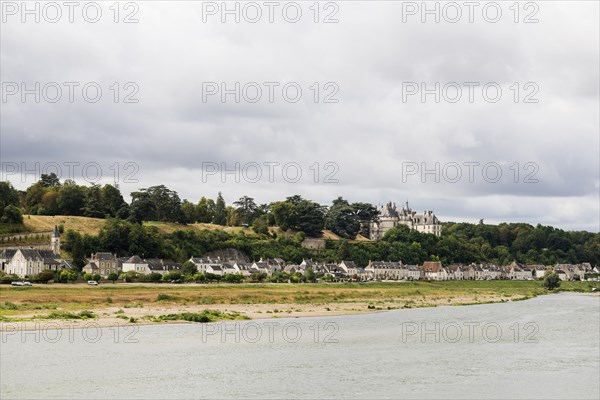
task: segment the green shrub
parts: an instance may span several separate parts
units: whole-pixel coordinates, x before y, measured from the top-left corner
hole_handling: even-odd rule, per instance
[[[557,289],[559,288],[561,283],[560,278],[557,273],[553,272],[552,273],[546,274],[542,283],[542,287],[543,287],[548,290],[552,290]]]
[[[157,296],[157,301],[171,301],[177,299],[175,298],[177,297],[166,294],[160,293]]]

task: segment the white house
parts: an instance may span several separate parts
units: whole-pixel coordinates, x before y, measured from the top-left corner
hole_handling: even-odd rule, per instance
[[[364,273],[368,276],[374,279],[379,280],[401,280],[404,276],[404,270],[402,267],[402,261],[395,262],[377,261],[370,261],[366,268],[364,269]]]
[[[448,271],[442,267],[442,263],[438,261],[431,261],[429,262],[424,262],[423,264],[424,278],[432,280],[448,280],[449,276]]]
[[[132,271],[144,274],[148,274],[152,272],[149,267],[148,261],[142,260],[138,255],[134,255],[122,264],[122,271],[127,272]]]

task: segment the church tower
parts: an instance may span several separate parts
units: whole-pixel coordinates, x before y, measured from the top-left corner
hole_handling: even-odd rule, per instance
[[[51,246],[53,253],[59,256],[60,256],[60,233],[57,226],[55,225],[51,238]]]

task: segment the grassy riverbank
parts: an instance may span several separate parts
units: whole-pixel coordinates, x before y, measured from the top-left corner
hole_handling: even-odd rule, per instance
[[[81,312],[92,312],[94,320],[104,325],[111,325],[116,322],[141,323],[153,323],[178,320],[195,321],[193,314],[212,316],[210,321],[226,319],[313,316],[349,314],[399,308],[428,307],[446,305],[461,305],[522,300],[547,293],[537,281],[450,281],[446,282],[407,282],[332,284],[211,284],[207,285],[189,284],[177,285],[171,284],[109,283],[94,287],[83,284],[67,284],[35,285],[31,287],[0,286],[0,322],[22,322],[40,320],[53,320],[52,315],[77,315]],[[560,290],[589,292],[600,284],[588,282],[563,282]]]

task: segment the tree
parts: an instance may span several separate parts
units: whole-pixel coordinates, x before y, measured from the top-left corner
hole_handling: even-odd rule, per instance
[[[350,259],[350,246],[347,240],[342,240],[339,242],[338,253],[337,251],[337,256],[340,261]]]
[[[35,276],[34,280],[41,283],[46,283],[51,280],[55,279],[55,274],[53,271],[49,270],[44,270]]]
[[[101,218],[105,216],[104,209],[102,202],[102,192],[100,186],[96,184],[94,184],[86,191],[84,211],[84,215],[88,217]]]
[[[321,236],[325,218],[325,208],[317,203],[308,200],[304,200],[296,205],[297,219],[298,219],[296,227],[299,231],[306,233],[306,235],[316,237]]]
[[[20,209],[13,205],[7,205],[2,211],[1,215],[0,222],[10,224],[23,224],[23,217]]]
[[[234,202],[236,209],[235,209],[240,218],[242,223],[249,225],[251,225],[256,215],[257,210],[257,206],[253,198],[246,196],[242,196],[238,201]]]
[[[339,196],[333,203],[328,212],[325,221],[325,227],[341,237],[348,239],[354,239],[356,236],[360,229],[360,222],[354,208],[350,206],[348,202]]]
[[[553,272],[545,274],[544,279],[542,283],[542,285],[545,289],[550,290],[558,289],[559,288],[561,283],[560,278],[557,273],[553,271]]]
[[[239,283],[243,281],[243,276],[238,274],[235,274],[229,273],[224,276],[224,280],[229,283]]]
[[[148,221],[155,220],[155,205],[152,201],[149,194],[144,190],[137,192],[132,192],[131,195],[132,199],[131,204],[129,208],[129,215],[128,219],[132,222],[141,224],[144,221]]]
[[[130,219],[135,222],[150,221],[156,221],[175,222],[180,223],[184,221],[184,217],[181,208],[182,203],[177,193],[162,185],[142,189],[138,192],[131,193],[132,199],[130,210]]]
[[[19,207],[19,196],[17,191],[10,182],[0,182],[0,217],[4,216],[3,215],[4,210],[7,206],[11,206]]]
[[[250,277],[251,282],[260,283],[261,283],[267,278],[267,274],[263,272],[261,273],[252,273]]]
[[[371,204],[367,203],[358,202],[356,203],[352,203],[351,207],[352,207],[360,223],[360,229],[359,233],[363,236],[368,238],[370,235],[370,227],[371,223],[377,220],[379,213],[376,207]]]
[[[130,246],[129,237],[131,231],[132,225],[128,222],[115,219],[108,219],[100,229],[98,236],[98,241],[99,239],[101,249],[105,251],[109,251],[112,253],[126,254]]]
[[[240,216],[236,211],[234,207],[230,206],[226,206],[227,222],[227,226],[239,226],[241,223]]]
[[[253,231],[259,234],[263,234],[265,235],[269,234],[269,232],[268,227],[269,229],[268,216],[266,215],[261,215],[261,216],[255,219],[252,225],[252,227]]]
[[[187,224],[195,223],[198,219],[199,218],[198,211],[198,207],[194,204],[188,201],[189,200],[184,200],[181,206],[181,210],[183,214],[183,222]]]
[[[59,275],[59,280],[64,283],[69,282],[75,282],[78,278],[78,273],[74,271],[66,270],[62,270]]]
[[[85,265],[85,248],[81,234],[73,230],[68,230],[65,235],[63,248],[71,254],[72,262],[75,269],[80,272]]]
[[[150,282],[160,282],[162,278],[162,276],[161,274],[156,272],[153,272],[149,274],[148,278]]]
[[[124,200],[122,195],[117,185],[111,185],[107,184],[102,187],[101,194],[102,203],[103,209],[104,214],[108,214],[112,217],[117,217],[120,212],[124,209],[128,208],[127,204]],[[123,219],[122,215],[118,217]]]
[[[66,184],[62,186],[59,191],[57,200],[58,210],[60,214],[65,215],[79,216],[83,214],[85,203],[85,188],[72,183]]]
[[[49,215],[55,215],[59,213],[58,200],[58,193],[59,193],[57,188],[46,189],[46,190],[42,198],[41,204],[41,208],[38,210],[38,214]]]
[[[156,227],[150,227],[137,224],[131,224],[128,236],[128,241],[129,245],[128,250],[128,254],[136,254],[144,258],[150,258],[162,256],[162,250],[164,247],[163,239]]]
[[[215,224],[225,226],[227,222],[227,212],[225,202],[221,192],[219,192],[217,198],[215,208],[214,217],[212,222]]]
[[[55,173],[52,173],[48,174],[43,174],[41,175],[39,183],[44,187],[55,187],[60,186],[60,181],[56,174]]]
[[[189,260],[183,263],[181,268],[184,275],[191,277],[197,273],[198,273],[198,270],[196,266],[192,261]]]
[[[115,282],[118,278],[118,274],[114,272],[113,272],[109,274],[107,278],[110,282],[111,280],[114,285]]]
[[[283,202],[275,202],[271,204],[271,209],[275,219],[275,224],[285,231],[295,226],[297,222],[297,212],[295,207],[292,203],[288,202]]]
[[[198,204],[198,221],[202,223],[211,223],[214,218],[216,205],[213,199],[207,199],[203,196],[200,200]]]
[[[171,281],[172,280],[180,280],[182,276],[183,275],[179,272],[177,271],[173,271],[168,274]]]

